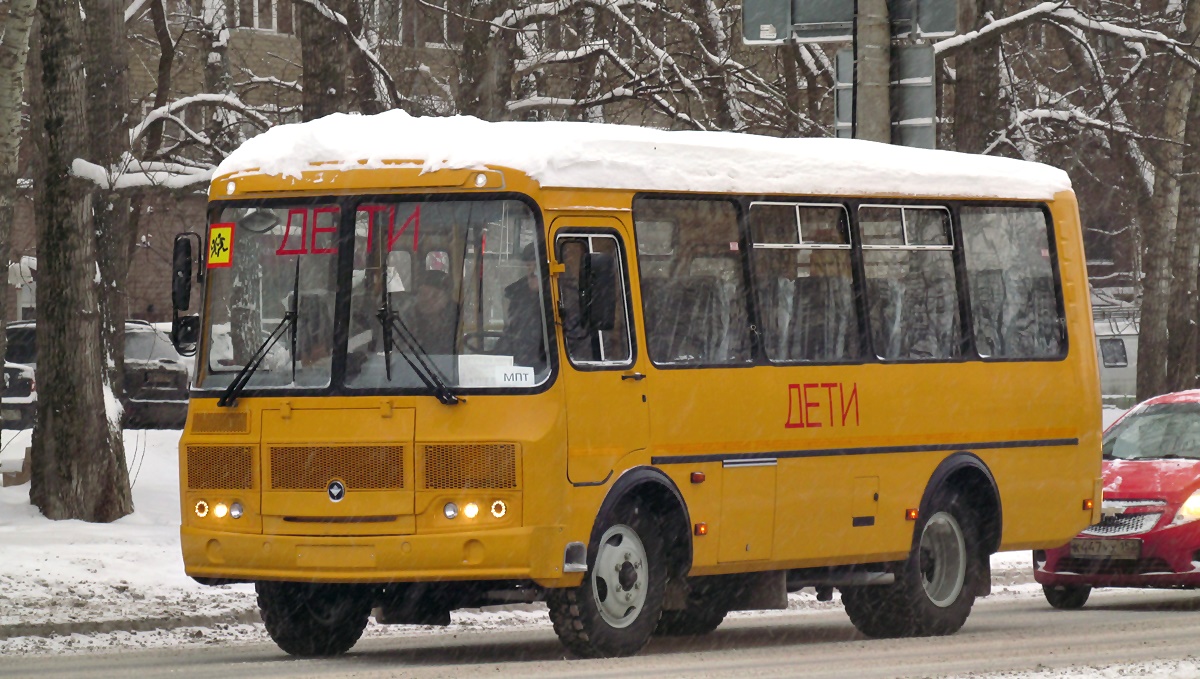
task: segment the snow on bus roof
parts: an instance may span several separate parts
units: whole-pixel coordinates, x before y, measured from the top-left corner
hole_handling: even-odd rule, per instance
[[[487,122],[471,117],[417,117],[395,110],[371,116],[336,114],[305,123],[277,126],[244,143],[221,163],[213,177],[253,174],[299,177],[315,163],[335,163],[321,169],[382,167],[386,161],[412,161],[426,170],[504,167],[524,172],[544,187],[602,188],[656,191],[858,195],[954,196],[1046,200],[1072,186],[1065,172],[1047,165],[1004,158],[902,147],[857,140],[818,138],[781,138],[732,132],[672,131],[622,125],[575,122]]]

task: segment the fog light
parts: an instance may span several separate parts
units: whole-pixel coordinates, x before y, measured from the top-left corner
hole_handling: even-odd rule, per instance
[[[491,506],[491,514],[498,519],[506,515],[507,509],[506,504],[501,500],[495,500]]]
[[[218,518],[223,518],[227,515],[229,510],[227,506],[223,503],[217,503],[213,508],[214,515]]]
[[[463,509],[463,513],[466,518],[471,519],[475,518],[478,514],[479,508],[477,504],[473,502],[468,502]]]
[[[443,510],[444,516],[448,519],[453,519],[457,517],[459,513],[459,508],[454,502],[450,502],[445,505]]]
[[[203,518],[207,516],[209,512],[209,506],[207,502],[203,500],[201,500],[196,503],[195,508],[195,512],[198,517]]]
[[[241,504],[237,502],[231,504],[229,511],[229,516],[234,519],[238,519],[242,517],[243,513],[243,508]]]

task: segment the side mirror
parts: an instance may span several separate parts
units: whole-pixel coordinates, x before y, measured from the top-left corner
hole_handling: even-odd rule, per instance
[[[173,320],[170,335],[171,342],[179,353],[184,356],[193,356],[196,352],[200,331],[200,319],[198,315],[176,316]]]
[[[579,289],[580,313],[583,326],[591,331],[607,331],[615,328],[617,296],[617,275],[615,259],[611,254],[594,252],[585,254],[582,263]]]
[[[173,250],[172,285],[171,295],[174,312],[186,311],[190,306],[193,266],[193,254],[192,243],[187,235],[182,234],[175,239]]]

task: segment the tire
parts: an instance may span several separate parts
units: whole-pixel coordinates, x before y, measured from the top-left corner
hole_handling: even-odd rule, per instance
[[[971,568],[971,558],[981,558],[974,515],[963,506],[958,496],[935,496],[928,513],[917,526],[918,541],[909,557],[897,571],[895,583],[891,586],[853,587],[842,588],[842,598],[848,615],[857,629],[867,636],[883,638],[948,635],[958,631],[969,616],[978,586],[970,580],[979,569]]]
[[[667,568],[661,532],[653,516],[640,504],[631,502],[621,506],[595,529],[588,553],[588,571],[579,587],[551,590],[547,596],[547,603],[555,631],[566,648],[575,655],[589,658],[630,656],[643,648],[658,625],[664,596]]]
[[[1092,587],[1085,585],[1063,585],[1057,586],[1043,585],[1043,591],[1046,599],[1053,608],[1064,610],[1074,610],[1082,608],[1089,598]]]
[[[658,636],[699,636],[711,633],[723,622],[730,608],[727,594],[730,589],[726,578],[688,578],[689,588],[686,606],[683,610],[664,610],[654,634]]]
[[[303,657],[325,657],[343,654],[352,648],[360,637],[369,619],[372,603],[371,590],[356,586],[278,582],[257,582],[256,586],[257,600],[266,630],[278,646],[288,654]]]

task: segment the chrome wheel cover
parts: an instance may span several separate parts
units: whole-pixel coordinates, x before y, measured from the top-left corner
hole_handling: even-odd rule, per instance
[[[600,541],[594,566],[590,575],[593,600],[603,620],[613,628],[626,628],[637,619],[645,604],[648,585],[647,577],[649,572],[645,548],[635,531],[624,525],[614,525],[605,532]]]
[[[918,564],[923,588],[928,598],[936,607],[945,608],[955,603],[961,595],[965,582],[967,558],[965,542],[961,527],[953,515],[947,512],[938,512],[929,518],[923,529],[919,545]]]

